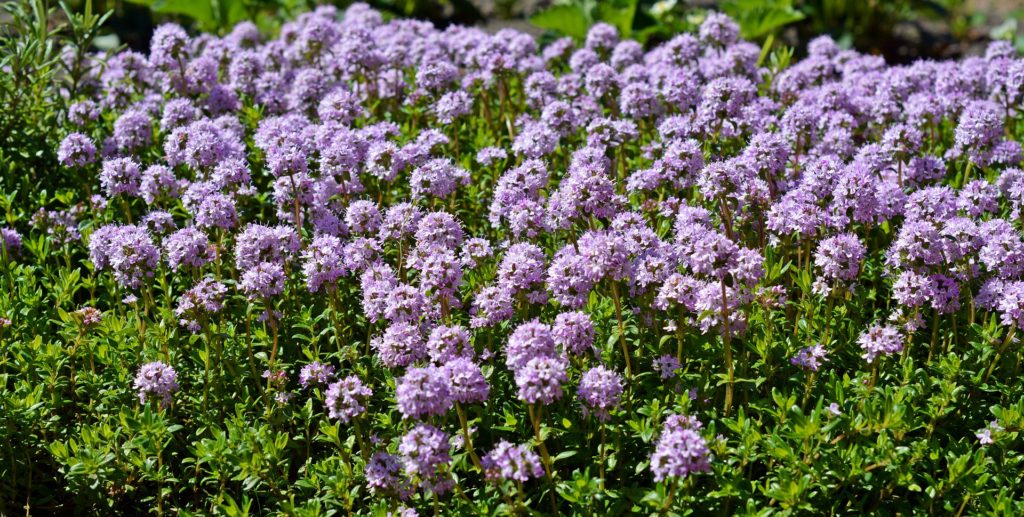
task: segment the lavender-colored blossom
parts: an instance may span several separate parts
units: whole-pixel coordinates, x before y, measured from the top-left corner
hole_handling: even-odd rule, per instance
[[[411,494],[412,488],[410,483],[402,474],[402,464],[398,456],[381,451],[375,453],[370,459],[365,468],[364,474],[366,478],[368,487],[373,494],[385,493],[393,495],[403,500],[408,498]]]
[[[844,233],[826,239],[820,242],[815,252],[814,259],[815,266],[821,271],[821,277],[830,284],[837,281],[850,282],[856,280],[860,270],[860,264],[864,257],[866,248],[859,238],[852,234]]]
[[[493,250],[490,242],[486,239],[478,237],[474,237],[466,240],[463,244],[460,256],[460,261],[463,267],[471,269],[475,268],[484,260],[493,256]]]
[[[130,158],[116,158],[104,161],[100,175],[101,184],[107,197],[114,197],[120,194],[135,196],[139,194],[141,176],[138,164]]]
[[[177,373],[172,367],[161,362],[151,362],[141,366],[135,378],[134,387],[138,392],[140,402],[145,403],[148,397],[159,398],[161,408],[170,405],[172,395],[179,387],[176,379]]]
[[[97,150],[95,145],[89,137],[81,133],[74,132],[69,134],[62,141],[58,149],[57,154],[58,161],[62,164],[68,167],[83,167],[94,162]]]
[[[527,361],[524,365],[514,371],[515,382],[518,388],[518,398],[528,404],[540,404],[547,405],[561,398],[563,394],[562,385],[567,381],[566,364],[562,358],[536,356]]]
[[[428,161],[413,170],[410,180],[410,184],[414,198],[422,198],[430,195],[439,198],[445,198],[454,192],[459,185],[468,185],[470,180],[469,173],[446,158],[436,158]]]
[[[241,271],[246,271],[263,262],[270,262],[283,264],[291,260],[300,247],[299,239],[294,228],[283,226],[270,227],[258,224],[249,223],[236,238],[235,253],[235,259],[236,267]]]
[[[302,269],[307,282],[307,286],[310,292],[318,292],[325,284],[331,291],[338,279],[347,272],[344,261],[344,246],[337,236],[323,234],[315,237],[308,247],[302,252],[303,264]]]
[[[551,333],[554,343],[568,354],[581,355],[598,352],[594,346],[595,330],[593,323],[587,314],[578,311],[560,313],[551,328]]]
[[[676,371],[680,369],[682,365],[679,360],[675,356],[668,354],[664,354],[655,359],[654,364],[655,370],[658,371],[662,380],[669,379],[676,375]]]
[[[148,231],[143,226],[123,225],[107,225],[93,232],[89,243],[90,257],[97,269],[112,269],[116,281],[125,288],[134,289],[139,288],[147,278],[152,278],[159,261],[160,254]]]
[[[618,407],[623,390],[623,380],[621,374],[599,365],[583,373],[578,390],[578,395],[582,404],[584,414],[593,413],[600,421],[606,421],[610,419],[609,411]]]
[[[210,242],[206,234],[195,227],[186,227],[171,234],[164,239],[163,246],[167,256],[168,265],[173,271],[177,271],[181,266],[199,268],[213,260],[213,254]]]
[[[441,325],[434,328],[430,333],[426,346],[428,356],[434,363],[443,364],[458,358],[472,359],[475,353],[470,343],[470,337],[466,329],[460,326],[447,326]]]
[[[179,323],[193,332],[199,332],[201,328],[201,322],[205,321],[212,315],[219,313],[223,306],[227,289],[225,285],[210,278],[204,278],[182,295],[175,310],[175,314],[179,319]]]
[[[453,400],[464,404],[484,402],[488,399],[490,388],[481,370],[480,366],[470,359],[463,357],[459,357],[446,362],[442,369],[442,375],[448,379],[450,396]]]
[[[321,386],[326,385],[334,378],[335,370],[333,366],[324,364],[318,361],[314,361],[301,368],[299,376],[299,383],[303,388],[307,388],[311,386]]]
[[[790,363],[796,366],[812,371],[816,371],[820,368],[821,364],[825,359],[827,353],[823,345],[819,344],[815,344],[801,349],[790,359]]]
[[[699,421],[695,419],[681,418],[677,414],[672,416],[665,423],[650,460],[651,469],[654,474],[655,481],[663,481],[667,478],[684,478],[692,474],[710,471],[710,465],[711,455],[706,442],[698,432],[701,426]]]
[[[239,285],[242,291],[252,300],[269,299],[284,292],[285,274],[281,264],[270,262],[261,262],[250,269],[243,271]]]
[[[372,394],[372,390],[363,384],[361,380],[353,374],[345,378],[331,384],[325,394],[325,401],[329,417],[338,419],[344,423],[348,423],[366,412],[365,402]],[[303,386],[306,387],[309,383],[324,384],[333,374],[333,368],[321,366],[316,372],[311,372]],[[303,369],[303,373],[312,366],[320,363],[312,363]],[[300,374],[300,383],[302,379]]]
[[[886,325],[887,326],[874,325],[862,334],[858,339],[858,343],[864,351],[863,358],[869,363],[873,363],[881,356],[888,356],[902,351],[903,347],[903,336],[897,328]]]
[[[377,356],[383,365],[389,368],[407,366],[426,357],[425,344],[419,329],[416,325],[405,322],[399,322],[391,325],[386,329],[383,335],[372,340],[370,345],[377,351]]]
[[[536,320],[532,320],[518,326],[509,337],[505,348],[506,358],[506,364],[510,370],[517,371],[524,367],[531,359],[539,357],[558,357],[556,345],[551,327]]]
[[[539,478],[545,473],[539,456],[526,445],[514,445],[502,439],[492,450],[481,458],[481,462],[484,469],[485,478],[491,482],[499,482],[505,480],[512,480],[521,483],[525,483],[531,478]]]
[[[471,327],[476,328],[493,326],[500,322],[511,318],[513,314],[513,293],[506,287],[499,285],[491,285],[484,288],[476,294],[471,310]]]
[[[403,465],[404,470],[408,475],[421,478],[431,478],[437,474],[439,468],[447,466],[451,459],[449,452],[449,438],[448,434],[428,424],[419,424],[403,436],[398,449]]]
[[[140,189],[141,196],[147,204],[152,205],[171,200],[176,198],[180,195],[181,189],[181,183],[176,177],[171,169],[162,165],[152,165],[142,172],[139,191]]]

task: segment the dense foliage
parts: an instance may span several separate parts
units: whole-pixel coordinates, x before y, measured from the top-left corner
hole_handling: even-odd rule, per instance
[[[601,23],[578,45],[566,38],[541,47],[526,34],[391,20],[358,3],[343,13],[324,7],[284,25],[278,38],[266,39],[248,22],[221,38],[162,25],[148,54],[89,55],[75,38],[57,53],[66,71],[43,76],[44,111],[23,134],[61,132],[28,180],[5,168],[0,314],[0,512],[385,514],[857,513],[1024,513],[1020,432],[1024,411],[1018,327],[1024,326],[1024,171],[1020,170],[1024,62],[1008,44],[993,44],[984,57],[897,67],[818,38],[794,64],[741,40],[736,23],[710,13],[695,34],[681,34],[648,51]],[[90,18],[71,20],[80,29],[97,24]]]

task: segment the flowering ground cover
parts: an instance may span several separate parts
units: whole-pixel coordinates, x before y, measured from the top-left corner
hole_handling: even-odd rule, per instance
[[[579,43],[565,38],[541,45],[527,34],[391,19],[357,3],[343,12],[324,7],[301,16],[270,39],[245,22],[222,38],[165,24],[156,30],[149,54],[64,52],[72,80],[60,90],[58,166],[37,184],[13,174],[5,179],[0,308],[0,512],[112,514],[679,514],[1024,514],[1021,430],[1024,408],[1018,328],[1024,326],[1024,176],[1021,145],[1024,62],[1008,44],[993,43],[984,57],[895,67],[818,37],[796,62],[740,39],[731,19],[711,12],[698,29],[647,50],[600,23]]]

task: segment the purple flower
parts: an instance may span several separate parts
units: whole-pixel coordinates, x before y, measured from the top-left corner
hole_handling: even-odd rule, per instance
[[[490,388],[481,370],[480,366],[468,358],[459,357],[446,362],[442,369],[442,375],[448,379],[450,395],[455,401],[465,404],[483,402],[488,399]]]
[[[472,328],[489,327],[511,318],[513,314],[513,293],[508,288],[498,285],[491,285],[483,288],[475,297],[471,310],[472,318],[470,324]]]
[[[557,357],[556,345],[551,328],[535,319],[518,326],[509,337],[505,350],[507,367],[513,371],[517,371],[524,367],[531,359],[539,357]]]
[[[336,418],[346,423],[366,412],[365,402],[372,394],[372,390],[368,387],[364,386],[360,379],[353,374],[345,378],[331,384],[328,388],[325,395],[325,403],[328,409],[329,418]],[[320,369],[310,375],[316,375],[311,379],[307,378],[307,382],[326,383],[333,373],[333,368],[320,365]],[[311,367],[320,363],[312,363],[302,370]],[[304,388],[307,383],[303,383]]]
[[[81,317],[83,327],[93,327],[98,325],[102,322],[103,316],[102,312],[93,307],[85,307],[75,312]]]
[[[81,133],[73,132],[63,139],[58,149],[57,156],[60,163],[69,167],[83,167],[94,162],[97,150],[95,145],[90,138]]]
[[[218,228],[224,230],[228,230],[234,228],[238,221],[238,217],[234,199],[229,195],[215,192],[203,197],[194,213],[196,225],[205,228]]]
[[[409,482],[402,474],[402,464],[397,456],[381,451],[375,453],[366,465],[364,473],[370,490],[373,494],[384,493],[391,494],[403,500],[408,498],[411,494],[412,488]]]
[[[562,386],[567,380],[565,362],[560,358],[539,356],[528,360],[526,364],[514,371],[515,382],[518,388],[518,398],[528,404],[549,404],[561,398],[563,394]]]
[[[603,366],[599,365],[583,373],[578,390],[578,395],[582,403],[584,416],[591,412],[601,421],[606,421],[610,419],[609,411],[615,409],[619,404],[623,389],[623,380],[620,374]]]
[[[111,198],[121,194],[135,196],[139,194],[141,176],[138,164],[130,158],[116,158],[104,161],[100,175],[100,181],[106,195]]]
[[[433,478],[441,467],[446,467],[451,460],[449,453],[449,438],[448,434],[428,424],[419,424],[403,436],[398,449],[403,465],[404,470],[408,475],[426,479]]]
[[[3,252],[9,257],[19,255],[22,248],[22,240],[20,234],[14,229],[6,227],[2,227],[0,230],[0,246],[3,246]]]
[[[172,367],[160,362],[151,362],[140,367],[134,382],[134,386],[138,391],[140,402],[145,403],[148,397],[159,397],[161,407],[166,407],[170,405],[172,395],[179,387],[176,381],[176,372]]]
[[[433,107],[434,112],[441,123],[446,124],[452,124],[455,120],[471,113],[474,99],[470,94],[462,90],[456,90],[442,95],[436,102]]]
[[[449,158],[437,158],[430,160],[413,170],[410,180],[411,189],[414,198],[422,198],[429,194],[438,198],[445,198],[454,192],[459,185],[469,185],[470,177],[468,172],[454,164]]]
[[[897,328],[890,326],[884,326],[874,325],[858,338],[858,343],[864,351],[863,358],[869,363],[874,363],[879,356],[888,356],[902,351],[903,347],[903,336]]]
[[[578,355],[583,355],[589,352],[597,354],[594,346],[595,330],[594,325],[586,313],[575,311],[562,313],[557,316],[551,330],[554,343],[567,353]]]
[[[655,370],[659,372],[662,380],[669,379],[676,375],[676,371],[680,369],[682,365],[678,359],[674,356],[669,354],[664,354],[655,359],[654,364]]]
[[[396,386],[396,397],[398,408],[405,418],[419,419],[425,416],[441,416],[449,410],[453,402],[453,395],[450,389],[447,369],[433,366],[419,368],[409,368],[406,373],[398,382]]]
[[[405,322],[398,322],[389,326],[381,337],[374,338],[371,342],[371,346],[376,350],[378,358],[385,367],[391,368],[410,365],[414,362],[425,358],[426,354],[424,341],[419,329],[416,325]]]
[[[507,159],[507,152],[503,149],[499,147],[486,147],[479,150],[476,155],[476,160],[480,165],[487,166],[495,165],[498,162]]]
[[[821,272],[822,278],[830,284],[838,281],[851,282],[857,279],[860,268],[860,263],[863,259],[866,251],[864,244],[855,235],[844,233],[824,240],[819,243],[814,257],[815,265]]]
[[[171,234],[164,239],[163,245],[166,252],[168,265],[173,271],[177,271],[181,266],[199,268],[213,260],[213,255],[211,245],[206,234],[195,227],[186,227]]]
[[[425,296],[416,288],[407,284],[399,283],[392,287],[387,296],[383,316],[392,323],[408,323],[413,324],[417,322],[423,314],[427,304]]]
[[[145,227],[130,225],[106,225],[93,232],[89,242],[90,257],[97,269],[111,268],[118,283],[126,288],[133,289],[139,288],[145,279],[152,278],[159,261],[160,253]]]
[[[802,368],[816,372],[820,367],[825,358],[827,353],[823,345],[819,344],[815,344],[801,349],[790,360],[791,364],[798,366]]]
[[[475,237],[466,240],[463,244],[460,257],[460,261],[463,267],[471,269],[475,268],[485,259],[490,258],[493,254],[493,250],[489,241],[483,238]]]
[[[359,200],[351,202],[346,212],[345,221],[350,231],[355,234],[372,235],[378,231],[382,223],[382,217],[376,203],[366,200]]]
[[[709,12],[699,28],[699,36],[702,42],[709,45],[724,47],[734,44],[738,41],[740,28],[739,25],[728,16],[724,14],[716,12]]]
[[[544,473],[543,466],[538,455],[529,449],[527,445],[514,445],[507,441],[501,440],[492,451],[486,454],[481,460],[485,476],[488,481],[496,483],[505,480],[513,480],[524,484],[531,478],[540,478]]]
[[[243,272],[239,285],[242,291],[252,300],[269,299],[284,292],[285,275],[281,263],[261,262],[254,267]]]
[[[659,482],[669,478],[684,478],[692,474],[710,471],[710,451],[705,440],[696,432],[700,429],[699,421],[670,417],[665,423],[650,460],[651,469],[654,474],[654,479]]]
[[[423,212],[419,207],[407,202],[403,202],[389,206],[386,211],[380,226],[378,237],[382,242],[392,240],[403,240],[415,234],[419,223],[423,216]]]
[[[301,368],[299,376],[299,383],[304,389],[314,385],[319,386],[328,384],[334,378],[335,370],[333,366],[323,364],[318,361],[314,361]]]
[[[193,332],[199,332],[201,328],[200,322],[204,321],[210,316],[219,312],[223,307],[224,299],[227,289],[223,284],[210,278],[204,278],[182,295],[175,310],[175,314],[179,317],[180,324],[188,328]]]
[[[181,185],[171,169],[162,165],[152,165],[145,170],[141,176],[140,188],[141,196],[147,204],[152,205],[162,201],[168,201],[176,198],[180,195]]]
[[[303,272],[307,280],[307,286],[310,292],[317,292],[326,284],[329,290],[334,289],[336,281],[347,272],[344,261],[344,248],[340,239],[332,235],[321,234],[315,237],[308,247],[302,252],[303,262]]]
[[[452,249],[457,249],[464,239],[464,233],[460,224],[456,218],[447,212],[438,211],[427,214],[419,220],[415,236],[417,248],[423,250],[429,249],[434,247]]]
[[[447,326],[441,325],[436,327],[431,331],[426,344],[427,353],[433,363],[443,364],[458,358],[472,359],[475,353],[470,343],[470,337],[466,329],[460,326]]]
[[[299,238],[294,228],[283,226],[270,227],[251,223],[236,237],[235,254],[236,267],[241,271],[247,271],[263,262],[269,262],[283,264],[289,261],[300,248]]]
[[[152,139],[152,121],[149,115],[138,109],[128,109],[114,122],[112,139],[118,149],[124,152],[132,152],[149,144]]]
[[[535,244],[527,243],[518,243],[513,245],[506,251],[498,268],[498,284],[514,293],[528,291],[542,285],[544,278],[545,257],[542,249]]]

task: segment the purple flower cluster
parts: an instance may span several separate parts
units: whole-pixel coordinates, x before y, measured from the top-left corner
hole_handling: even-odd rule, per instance
[[[886,326],[874,325],[862,334],[858,339],[858,343],[864,352],[862,356],[868,363],[873,363],[881,356],[888,356],[902,351],[903,347],[903,336],[897,328],[890,326]]]
[[[372,394],[372,390],[363,384],[358,377],[352,375],[331,384],[325,394],[325,403],[328,409],[329,418],[336,418],[346,423],[366,412],[365,402]],[[302,370],[300,377],[300,383],[305,387],[313,383],[318,384],[325,384],[333,374],[333,368],[316,363],[312,363]],[[301,374],[305,374],[304,378]]]
[[[97,269],[112,269],[117,282],[122,286],[129,289],[136,289],[142,286],[146,279],[152,278],[159,263],[160,253],[146,228],[133,225],[108,225],[98,228],[91,236],[89,242],[90,258]]]
[[[200,331],[203,323],[212,315],[219,313],[223,307],[225,297],[227,290],[225,285],[210,278],[204,278],[182,295],[175,310],[175,314],[179,318],[180,324],[194,332]]]
[[[134,386],[138,391],[140,402],[145,403],[148,397],[158,399],[162,408],[170,405],[172,394],[178,390],[177,373],[172,367],[161,362],[151,362],[140,367],[134,382]]]
[[[495,446],[493,450],[481,458],[481,462],[484,469],[484,475],[488,481],[497,482],[508,480],[524,483],[531,478],[540,478],[544,472],[539,456],[524,445],[514,445],[508,441],[502,440]]]
[[[622,376],[618,373],[603,366],[597,366],[583,373],[578,390],[578,395],[582,404],[584,414],[593,413],[600,421],[606,421],[610,419],[609,411],[618,407],[624,386]]]
[[[705,440],[698,432],[702,426],[696,419],[673,415],[666,420],[650,460],[650,465],[655,481],[662,481],[668,478],[684,478],[692,474],[710,471],[710,451]]]

